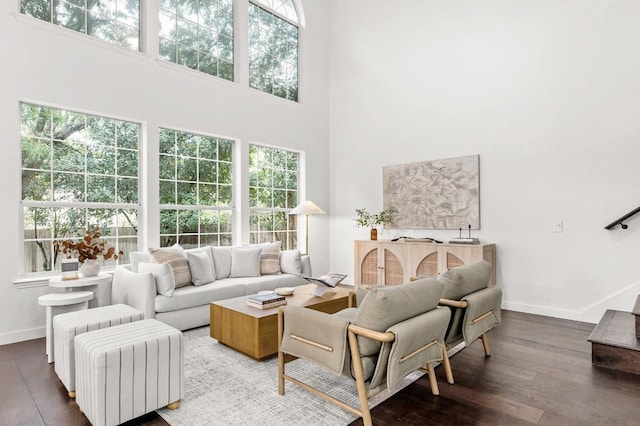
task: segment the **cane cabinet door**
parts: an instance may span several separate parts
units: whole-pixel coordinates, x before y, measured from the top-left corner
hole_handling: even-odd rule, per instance
[[[434,244],[417,243],[415,244],[409,244],[409,260],[410,276],[427,276],[436,277],[441,271],[440,251],[438,246]]]
[[[496,250],[494,244],[457,244],[417,242],[410,242],[382,240],[373,241],[367,240],[361,240],[354,243],[355,283],[356,287],[371,287],[375,285],[397,285],[409,282],[410,278],[423,275],[435,277],[440,273],[448,269],[468,264],[483,259],[492,264],[493,268],[490,285],[496,285]]]
[[[379,244],[377,241],[356,241],[355,246],[355,283],[356,287],[362,286],[365,287],[370,287],[379,284],[379,260],[378,262]]]
[[[407,248],[406,244],[385,243],[380,243],[380,254],[383,255],[379,258],[379,262],[381,273],[381,277],[380,284],[387,285],[399,285],[408,282],[408,277],[406,273],[407,252]]]

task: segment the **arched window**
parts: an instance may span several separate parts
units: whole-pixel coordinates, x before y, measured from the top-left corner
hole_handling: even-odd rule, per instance
[[[250,87],[290,100],[298,101],[298,32],[300,24],[300,14],[293,0],[250,0],[249,7],[249,83]]]

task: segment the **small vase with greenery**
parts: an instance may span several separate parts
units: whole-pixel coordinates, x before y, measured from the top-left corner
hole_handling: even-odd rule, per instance
[[[355,209],[356,215],[354,221],[358,227],[366,227],[370,228],[370,236],[371,240],[377,240],[377,225],[385,225],[392,222],[395,214],[396,210],[392,208],[388,208],[378,213],[371,213],[365,208],[360,209]]]

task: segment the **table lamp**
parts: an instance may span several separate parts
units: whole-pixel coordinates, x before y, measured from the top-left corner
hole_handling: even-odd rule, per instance
[[[310,200],[305,200],[289,212],[289,214],[295,214],[297,215],[304,214],[306,222],[305,226],[306,236],[305,250],[305,254],[309,254],[308,244],[309,228],[308,224],[308,220],[309,215],[322,215],[327,214]]]

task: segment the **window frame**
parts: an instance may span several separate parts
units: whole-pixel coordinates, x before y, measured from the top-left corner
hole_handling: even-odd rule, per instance
[[[128,24],[120,19],[117,13],[115,19],[109,20],[111,24],[120,25],[124,25],[130,28],[137,29],[136,48],[103,38],[97,36],[88,32],[86,27],[87,17],[90,12],[86,7],[77,6],[66,0],[62,0],[66,3],[68,3],[73,7],[83,10],[84,20],[84,29],[81,31],[62,25],[54,20],[55,9],[54,4],[54,0],[46,0],[49,4],[49,18],[47,19],[23,12],[23,0],[17,0],[17,16],[22,17],[42,23],[49,27],[57,28],[70,33],[78,35],[83,38],[87,37],[92,40],[96,40],[100,42],[129,52],[140,53],[144,53],[143,45],[145,40],[144,33],[146,26],[144,20],[144,16],[146,7],[142,0],[137,0],[138,6],[137,27]],[[126,0],[116,0],[124,3]]]
[[[106,241],[108,246],[116,248],[116,252],[121,249],[121,242],[126,239],[135,239],[135,248],[139,247],[142,236],[141,233],[142,217],[144,210],[141,202],[143,178],[141,173],[144,126],[142,122],[138,120],[66,107],[28,100],[20,100],[18,105],[20,126],[23,127],[23,105],[60,111],[65,113],[85,115],[85,125],[89,119],[94,118],[126,123],[137,126],[137,149],[114,146],[115,151],[122,150],[136,153],[136,166],[137,173],[135,177],[137,186],[135,193],[137,199],[135,203],[128,203],[116,200],[112,202],[98,201],[86,201],[85,193],[85,201],[65,200],[25,200],[24,195],[24,186],[20,185],[19,208],[19,226],[20,240],[19,257],[20,261],[18,273],[19,277],[48,277],[61,271],[51,258],[51,269],[46,271],[27,271],[25,246],[30,241],[37,241],[37,239],[26,238],[25,217],[25,210],[30,208],[57,209],[75,209],[84,212],[84,222],[83,229],[78,229],[76,236],[47,237],[42,239],[53,245],[53,242],[62,238],[78,240],[82,238],[87,227],[96,224],[87,222],[87,211],[104,209],[118,211],[134,211],[136,216],[135,227],[138,231],[132,235],[120,234],[120,228],[116,226],[114,234],[105,235],[103,228],[101,240]],[[45,140],[51,145],[49,149],[50,161],[48,168],[37,169],[31,168],[26,169],[41,170],[52,174],[56,172],[69,173],[69,171],[54,168],[54,158],[53,145],[57,140],[51,134],[49,138],[39,137],[38,139]],[[85,177],[85,190],[88,184],[86,178],[92,176],[112,176],[104,173],[89,173],[87,164],[88,150],[84,152],[84,172],[72,172]],[[121,263],[125,263],[130,253],[126,253],[119,260],[110,260],[108,264],[103,266],[107,271]],[[129,179],[134,177],[114,172],[113,176],[114,182],[123,177]],[[23,148],[23,140],[24,136],[22,129],[19,133],[21,151]],[[20,165],[20,174],[25,169],[23,156],[21,154]],[[53,191],[53,181],[50,181],[51,191]],[[117,187],[117,182],[114,187],[114,195]],[[114,164],[117,170],[117,159]]]
[[[186,0],[176,0],[176,8],[175,12],[163,8],[161,4],[158,4],[157,16],[158,22],[157,35],[157,59],[162,62],[168,63],[181,68],[197,72],[210,77],[214,77],[227,82],[235,82],[237,78],[236,61],[237,63],[236,41],[237,33],[236,4],[236,0],[228,0],[231,10],[230,17],[232,21],[225,24],[230,26],[230,33],[223,33],[219,31],[220,27],[206,27],[209,31],[208,35],[211,37],[214,31],[217,37],[223,36],[231,38],[230,42],[231,48],[230,57],[230,61],[218,56],[214,57],[216,60],[216,73],[210,73],[201,69],[200,55],[206,53],[198,49],[201,39],[198,32],[196,32],[196,46],[194,49],[197,56],[195,67],[180,62],[179,48],[181,44],[180,41],[179,31],[181,19],[195,25],[196,28],[205,27],[201,22],[202,17],[199,10],[195,15],[196,22],[179,15],[180,3]],[[165,16],[171,12],[173,21],[175,34],[173,39],[162,36],[162,18],[163,12]],[[172,42],[173,54],[173,58],[169,59],[163,54],[162,41]],[[225,62],[229,66],[230,78],[222,77],[220,71],[220,62]],[[220,42],[214,44],[216,50],[220,50]]]
[[[250,142],[248,145],[248,177],[247,175],[248,192],[247,196],[249,221],[248,236],[250,243],[255,244],[266,242],[282,241],[282,250],[291,249],[297,249],[299,244],[299,238],[300,232],[298,228],[298,219],[297,215],[289,215],[289,212],[300,202],[303,191],[301,188],[303,160],[303,153],[297,150],[276,146]],[[259,190],[266,187],[258,185],[253,185],[251,175],[252,171],[251,156],[251,151],[252,147],[256,147],[260,149],[280,151],[284,152],[288,155],[294,154],[296,157],[295,183],[296,187],[295,190],[296,200],[283,207],[277,207],[273,206],[273,192],[277,190],[291,192],[288,185],[283,188],[274,187],[274,180],[272,175],[272,184],[268,189],[272,194],[272,202],[271,206],[253,206],[252,188]],[[283,213],[287,225],[285,230],[259,230],[254,231],[252,221],[255,213],[258,214],[270,213],[273,215],[279,213]],[[277,238],[278,233],[286,233],[286,238],[284,241]],[[285,176],[292,172],[289,168],[284,169]],[[261,236],[271,234],[271,238],[263,239]],[[261,223],[258,222],[258,229]],[[275,170],[272,166],[270,170]]]
[[[158,130],[158,188],[159,192],[158,205],[160,219],[158,231],[160,246],[166,246],[162,239],[171,236],[177,237],[175,243],[180,243],[181,236],[185,237],[197,237],[197,243],[194,247],[200,247],[204,245],[213,245],[220,246],[221,236],[228,236],[227,243],[221,245],[232,245],[235,238],[235,224],[237,220],[235,208],[235,198],[237,181],[236,177],[237,169],[236,146],[239,140],[233,138],[222,136],[173,128],[168,126],[160,126]],[[220,163],[228,165],[230,172],[229,183],[222,183],[223,187],[229,185],[229,192],[230,202],[226,205],[201,205],[199,196],[200,184],[209,185],[213,183],[200,180],[200,161],[215,162],[217,170]],[[175,233],[163,233],[162,216],[164,211],[175,210],[177,216],[179,211],[198,211],[198,233],[181,233],[179,220],[177,218]],[[185,137],[193,137],[198,138],[197,156],[183,156],[176,151],[175,155],[162,153],[162,131],[172,131],[175,139],[179,134]],[[197,161],[196,168],[197,175],[195,182],[179,178],[177,161],[174,165],[174,175],[172,179],[162,177],[162,156],[168,157],[172,156],[176,158],[181,157]],[[178,195],[177,187],[180,183],[187,184],[196,184],[197,204],[179,204],[176,198],[173,203],[162,202],[162,182],[172,182],[175,187],[175,195]],[[201,212],[216,212],[219,216],[224,212],[228,212],[228,232],[222,232],[218,221],[218,232],[204,233],[208,235],[217,235],[217,245],[210,242],[202,243],[201,222]],[[229,152],[232,161],[220,160],[219,155],[216,160],[200,157],[199,144],[200,138],[214,139],[230,143]],[[216,180],[215,185],[220,186],[219,175],[216,171]],[[216,199],[219,200],[219,191],[216,191]],[[216,151],[220,149],[217,141]]]
[[[258,0],[248,0],[247,5],[248,10],[247,19],[247,28],[248,36],[246,52],[247,52],[247,66],[248,87],[280,98],[298,103],[300,102],[300,33],[303,26],[300,22],[300,12],[302,9],[298,2],[292,0],[298,16],[298,23],[284,16]],[[276,85],[275,71],[283,67],[287,69],[286,59],[291,59],[292,51],[289,51],[284,61],[282,60],[275,61],[269,68],[266,73],[253,74],[252,68],[260,68],[259,64],[253,65],[252,50],[254,50],[258,60],[262,60],[266,57],[275,58],[270,53],[262,49],[259,43],[257,45],[253,45],[251,31],[253,25],[261,25],[257,22],[253,22],[251,16],[251,7],[255,7],[259,11],[270,14],[275,19],[280,19],[285,25],[289,25],[295,28],[296,35],[295,40],[295,65],[292,72],[288,72],[278,75],[286,81],[295,75],[295,85]],[[274,33],[278,32],[277,38],[288,38],[286,35],[282,36],[278,29],[277,22],[269,30]],[[263,87],[261,80],[267,79],[267,86]],[[258,28],[258,40],[260,37],[260,32]],[[254,78],[259,83],[254,83]]]

